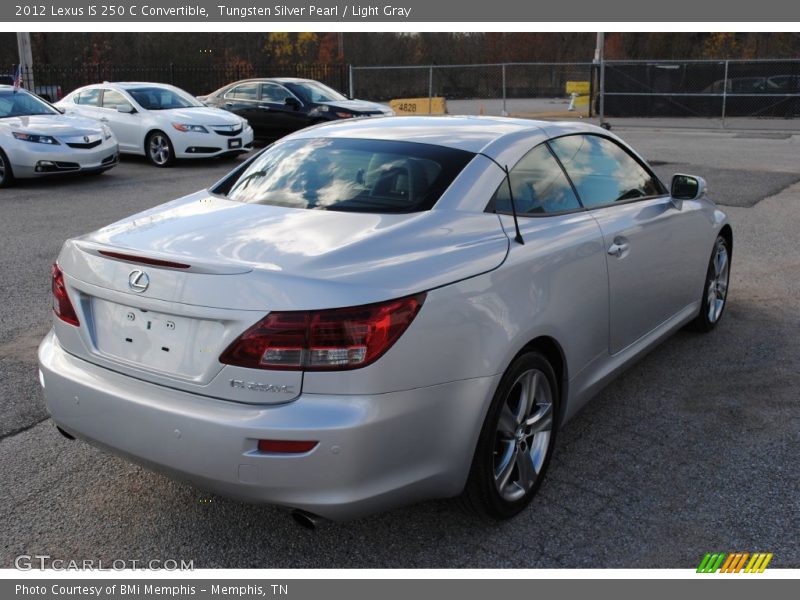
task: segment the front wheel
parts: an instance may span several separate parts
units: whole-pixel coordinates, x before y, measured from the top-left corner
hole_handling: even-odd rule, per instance
[[[701,332],[708,332],[714,329],[722,317],[726,304],[730,275],[731,253],[728,241],[721,235],[716,239],[709,263],[702,298],[700,312],[691,324],[694,329]]]
[[[164,133],[160,131],[154,131],[148,135],[145,145],[146,154],[149,161],[154,165],[158,167],[169,167],[174,163],[175,157],[174,149],[168,136]]]
[[[556,435],[558,408],[558,385],[553,368],[544,356],[535,351],[518,356],[503,376],[494,397],[482,429],[463,496],[466,504],[480,514],[499,519],[507,519],[516,515],[528,505],[540,486],[549,462]]]
[[[12,169],[7,157],[2,149],[0,149],[0,188],[10,186],[14,180]]]

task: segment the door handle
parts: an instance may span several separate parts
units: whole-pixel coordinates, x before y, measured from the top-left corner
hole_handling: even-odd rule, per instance
[[[607,251],[608,255],[620,257],[629,249],[629,243],[621,238],[617,238],[609,247]]]
[[[232,107],[233,105],[233,103],[231,102],[225,102],[224,106],[227,107]]]
[[[260,110],[268,111],[270,110],[269,106],[265,105],[259,105],[256,107]]]

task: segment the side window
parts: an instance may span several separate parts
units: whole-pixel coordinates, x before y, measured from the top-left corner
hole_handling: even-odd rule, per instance
[[[660,183],[643,168],[632,156],[616,143],[608,139],[593,135],[571,135],[551,140],[550,144],[576,188],[584,206],[590,208],[622,201],[651,196],[656,196],[665,193]]]
[[[116,110],[118,105],[129,104],[128,100],[119,92],[112,90],[104,90],[102,102],[102,107],[111,109]]]
[[[286,89],[279,85],[271,83],[263,83],[261,89],[262,101],[283,104],[287,97],[292,96]]]
[[[522,215],[553,214],[582,208],[562,170],[546,145],[542,144],[534,148],[518,162],[510,172],[510,181],[517,213]],[[512,210],[508,183],[505,179],[495,193],[490,205],[497,211],[508,212]]]
[[[84,90],[75,96],[75,103],[77,104],[91,106],[99,106],[100,89],[94,89]]]
[[[254,101],[258,100],[258,88],[256,83],[246,83],[235,87],[224,95],[227,98],[233,98],[243,100],[249,100]]]

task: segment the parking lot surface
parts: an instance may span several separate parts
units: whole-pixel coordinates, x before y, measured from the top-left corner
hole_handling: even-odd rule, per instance
[[[773,551],[772,567],[800,567],[800,460],[800,253],[797,246],[800,223],[800,136],[721,132],[661,131],[636,128],[617,131],[646,157],[665,180],[676,170],[706,176],[712,198],[725,205],[734,225],[733,269],[728,308],[720,326],[709,336],[680,331],[608,387],[561,430],[549,474],[531,506],[517,518],[501,523],[479,521],[461,512],[451,501],[430,502],[348,523],[324,523],[314,532],[297,527],[282,508],[249,505],[215,496],[138,467],[85,444],[62,439],[47,416],[37,378],[35,348],[51,321],[49,270],[63,240],[208,185],[239,163],[235,160],[181,164],[171,169],[156,169],[139,160],[125,157],[118,168],[97,177],[28,182],[0,192],[0,268],[2,273],[0,335],[0,567],[12,567],[15,556],[41,554],[67,560],[193,560],[195,568],[394,567],[558,567],[695,568],[706,551]]]

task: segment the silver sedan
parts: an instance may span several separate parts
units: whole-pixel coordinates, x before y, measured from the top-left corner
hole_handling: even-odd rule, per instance
[[[318,516],[345,519],[425,499],[462,495],[478,512],[505,519],[523,511],[542,482],[559,428],[617,374],[683,325],[710,332],[720,321],[726,303],[733,239],[726,216],[708,197],[701,177],[676,174],[668,189],[634,150],[608,131],[585,124],[467,117],[403,117],[340,122],[303,130],[262,151],[213,187],[144,212],[65,243],[52,272],[54,327],[39,348],[40,373],[49,411],[64,436],[77,437],[220,494],[292,507],[297,520],[308,525]]]
[[[118,162],[118,146],[116,138],[108,127],[92,120],[65,115],[45,101],[27,91],[6,85],[0,85],[0,188],[9,185],[16,178],[28,178],[63,173],[88,172],[102,172],[115,166]]]

